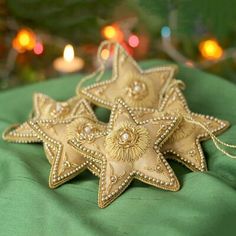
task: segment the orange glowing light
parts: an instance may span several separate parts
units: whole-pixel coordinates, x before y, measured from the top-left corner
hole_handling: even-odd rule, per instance
[[[216,60],[221,58],[223,54],[223,50],[219,44],[215,39],[209,39],[200,43],[199,48],[200,51],[203,57],[208,60]]]
[[[110,55],[110,51],[109,50],[105,48],[105,50],[104,48],[101,52],[101,55],[100,55],[103,60],[107,60],[108,59]]]
[[[114,26],[106,26],[105,28],[104,26],[103,32],[104,36],[108,39],[116,38],[115,37],[117,33],[116,30]]]
[[[102,30],[102,34],[104,38],[109,39],[115,40],[119,42],[121,42],[123,39],[124,38],[123,33],[119,27],[118,25],[107,25],[109,26],[105,26]]]
[[[27,29],[21,29],[17,34],[15,38],[13,39],[12,46],[19,52],[23,52],[27,50],[33,50],[36,44],[36,36],[31,30]]]

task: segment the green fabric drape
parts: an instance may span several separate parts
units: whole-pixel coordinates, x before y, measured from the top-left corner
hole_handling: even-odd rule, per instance
[[[205,141],[202,145],[208,164],[209,171],[203,173],[191,172],[181,165],[173,161],[169,161],[180,180],[182,187],[179,192],[171,192],[162,190],[134,181],[128,189],[118,199],[105,209],[98,208],[97,201],[98,179],[87,171],[60,187],[53,190],[48,188],[48,179],[50,167],[40,144],[20,144],[8,143],[0,139],[0,235],[8,236],[67,235],[105,236],[118,235],[165,235],[169,236],[236,235],[236,161],[225,156],[215,148],[212,141]],[[195,69],[181,67],[176,77],[183,80],[186,84],[185,94],[192,111],[199,113],[212,115],[218,118],[230,121],[231,125],[230,129],[220,136],[223,141],[236,144],[236,86],[222,79]],[[74,95],[76,85],[81,78],[80,74],[58,79],[0,93],[0,133],[9,125],[26,121],[32,106],[32,93],[41,92],[51,96],[55,99],[64,100]],[[99,108],[97,112],[99,119],[107,121],[109,113]],[[156,61],[150,61],[142,64],[143,68],[148,68],[161,62]]]

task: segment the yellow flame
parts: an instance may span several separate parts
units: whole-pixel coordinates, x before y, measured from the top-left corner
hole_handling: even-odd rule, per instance
[[[63,54],[63,57],[65,61],[69,62],[73,61],[74,57],[74,50],[72,45],[69,44],[65,46]]]

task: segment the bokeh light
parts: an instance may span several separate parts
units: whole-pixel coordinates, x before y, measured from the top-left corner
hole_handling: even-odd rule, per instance
[[[17,34],[15,38],[13,40],[12,45],[16,51],[21,52],[19,53],[26,51],[26,50],[30,50],[34,49],[36,42],[36,36],[33,31],[32,31],[28,29],[21,29]]]
[[[131,35],[128,40],[129,45],[134,48],[138,47],[138,46],[140,42],[140,41],[137,35]]]
[[[223,54],[223,50],[219,44],[215,39],[207,39],[209,40],[202,41],[199,45],[199,49],[203,57],[208,60],[216,60],[221,58]]]
[[[36,55],[41,55],[43,53],[44,49],[43,44],[39,42],[37,42],[33,50]]]
[[[165,38],[169,38],[171,35],[171,31],[169,27],[167,26],[163,26],[161,30],[161,36]]]
[[[103,60],[108,60],[108,59],[110,55],[110,51],[109,50],[105,48],[106,49],[102,49],[101,54],[102,55],[100,55]]]
[[[123,41],[124,37],[123,32],[121,30],[119,26],[114,24],[115,25],[108,25],[102,28],[102,33],[103,37],[109,40],[114,40],[119,42]]]

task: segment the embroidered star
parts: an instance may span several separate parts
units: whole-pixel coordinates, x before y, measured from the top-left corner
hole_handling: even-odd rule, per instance
[[[68,143],[68,139],[75,137],[79,135],[83,137],[87,137],[94,132],[102,131],[105,126],[97,120],[89,104],[86,100],[82,99],[77,107],[77,111],[74,117],[70,117],[66,119],[61,120],[55,119],[42,119],[32,120],[28,121],[29,126],[33,129],[37,136],[43,143],[47,151],[51,153],[52,163],[49,179],[49,185],[51,188],[55,188],[64,183],[75,177],[87,168],[92,171],[95,175],[99,175],[100,171],[100,167],[97,164],[87,160],[84,156],[80,154],[72,147]]]
[[[158,108],[159,104],[159,98],[163,87],[167,86],[170,81],[174,75],[177,68],[176,66],[168,66],[158,67],[150,69],[143,71],[134,60],[133,58],[126,53],[125,49],[121,47],[118,43],[115,48],[113,67],[113,72],[111,79],[106,81],[96,83],[81,90],[77,89],[77,93],[80,94],[91,101],[96,104],[110,109],[114,103],[115,99],[118,97],[122,97],[127,104],[132,107],[141,107]]]
[[[28,119],[38,120],[36,119],[63,119],[68,118],[73,116],[77,113],[81,98],[77,96],[72,98],[67,101],[63,102],[58,102],[54,100],[48,96],[40,93],[35,93],[33,96],[33,117]],[[22,124],[17,124],[12,126],[6,130],[3,134],[3,139],[10,142],[25,143],[30,143],[41,142],[41,141],[36,134],[28,124],[26,121]],[[45,150],[49,161],[51,163],[51,158],[50,150],[45,146]]]
[[[180,121],[178,116],[164,115],[140,122],[136,120],[132,111],[120,98],[113,106],[110,119],[107,128],[104,132],[99,132],[93,135],[93,143],[84,137],[75,138],[68,142],[77,149],[80,153],[85,154],[87,158],[101,163],[101,169],[99,186],[98,203],[101,208],[105,207],[117,198],[128,186],[134,178],[158,188],[174,191],[179,190],[179,184],[172,169],[162,155],[159,150],[161,146],[164,142],[174,130]]]
[[[193,171],[207,171],[207,166],[203,151],[200,144],[201,141],[209,139],[210,137],[209,133],[204,129],[200,126],[190,121],[192,120],[198,122],[202,124],[209,129],[209,131],[216,135],[223,132],[230,124],[226,121],[220,120],[216,118],[211,116],[194,113],[189,110],[187,103],[182,93],[179,88],[175,87],[168,92],[162,103],[160,107],[160,111],[167,112],[173,112],[183,116],[183,118],[179,125],[169,139],[165,143],[161,149],[162,154],[175,154],[171,157],[180,162]],[[143,120],[160,115],[159,111],[151,112],[149,113],[148,111],[137,119]]]

